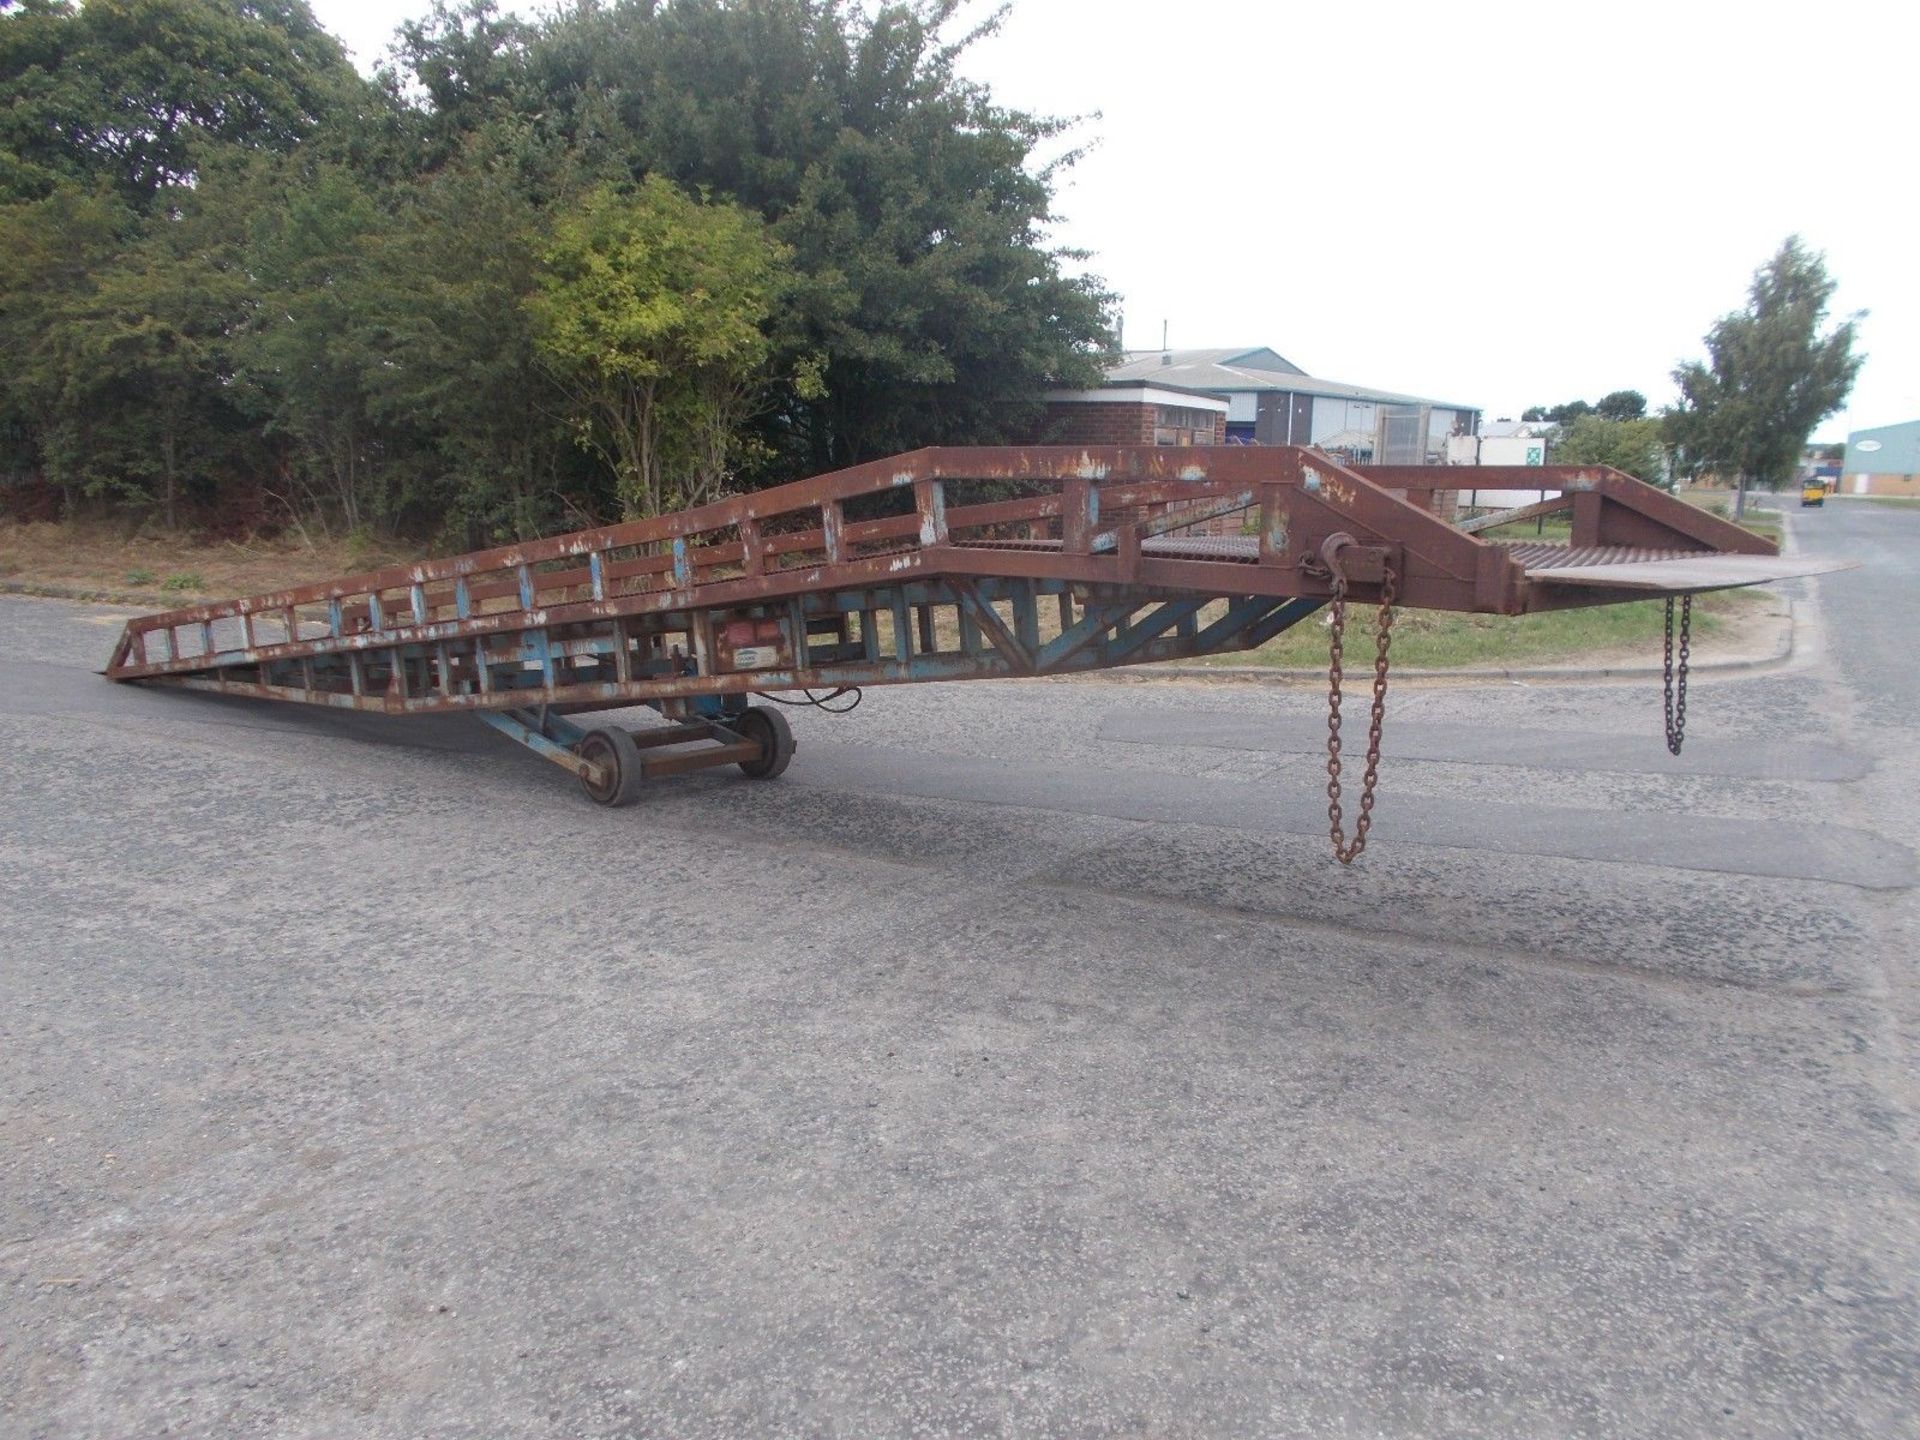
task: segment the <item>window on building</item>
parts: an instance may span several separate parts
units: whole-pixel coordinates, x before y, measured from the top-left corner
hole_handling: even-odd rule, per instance
[[[1193,407],[1162,405],[1156,407],[1154,441],[1155,445],[1170,446],[1209,445],[1214,440],[1215,412]]]

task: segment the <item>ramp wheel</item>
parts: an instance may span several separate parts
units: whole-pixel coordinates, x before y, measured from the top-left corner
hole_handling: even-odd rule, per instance
[[[791,762],[797,746],[787,718],[778,712],[764,707],[750,707],[732,722],[732,728],[742,737],[758,744],[761,750],[760,757],[739,762],[740,771],[752,778],[769,780],[782,774]]]
[[[614,727],[603,727],[590,730],[578,745],[577,752],[580,757],[601,767],[610,778],[604,785],[597,785],[584,774],[579,778],[585,795],[597,804],[613,807],[629,806],[638,799],[642,787],[643,769],[639,748],[627,730]]]

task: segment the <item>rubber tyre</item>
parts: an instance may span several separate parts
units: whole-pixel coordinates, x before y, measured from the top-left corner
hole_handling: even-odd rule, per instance
[[[761,747],[761,755],[756,759],[739,762],[739,768],[748,777],[758,779],[772,779],[782,774],[791,762],[797,747],[788,719],[777,711],[764,707],[751,707],[730,723],[730,727],[744,738],[756,742]]]
[[[597,788],[584,774],[579,777],[582,790],[596,804],[611,807],[628,807],[638,799],[642,789],[643,771],[640,750],[627,730],[613,727],[591,729],[576,748],[580,757],[611,769],[614,777],[609,785]]]

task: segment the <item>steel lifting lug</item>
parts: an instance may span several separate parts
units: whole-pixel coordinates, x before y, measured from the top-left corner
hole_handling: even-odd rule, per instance
[[[1320,561],[1325,568],[1336,594],[1344,596],[1348,583],[1348,578],[1342,557],[1344,552],[1358,543],[1351,534],[1341,531],[1329,535],[1320,546]]]
[[[1337,590],[1342,591],[1353,584],[1382,584],[1394,562],[1393,547],[1375,544],[1363,544],[1350,534],[1343,531],[1330,535],[1322,544],[1320,554],[1322,562],[1330,573]]]

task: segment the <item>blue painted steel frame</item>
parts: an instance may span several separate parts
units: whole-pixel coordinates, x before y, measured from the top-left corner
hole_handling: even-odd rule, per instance
[[[714,610],[660,611],[593,624],[531,627],[462,641],[434,638],[387,647],[261,661],[243,673],[180,677],[168,682],[193,688],[398,712],[444,709],[511,710],[551,703],[580,708],[649,704],[674,717],[718,719],[738,711],[753,692],[1074,673],[1241,650],[1263,643],[1320,608],[1322,600],[1248,596],[1170,596],[1048,579],[981,577],[904,581],[896,585],[818,592]],[[792,662],[764,669],[726,670],[716,665],[714,626],[741,617],[776,620],[788,637]],[[1040,604],[1051,598],[1069,618],[1063,630],[1041,642]],[[953,614],[958,643],[927,645],[936,609]],[[1201,612],[1223,599],[1227,612],[1202,625]],[[879,628],[883,616],[893,631],[884,641]]]

